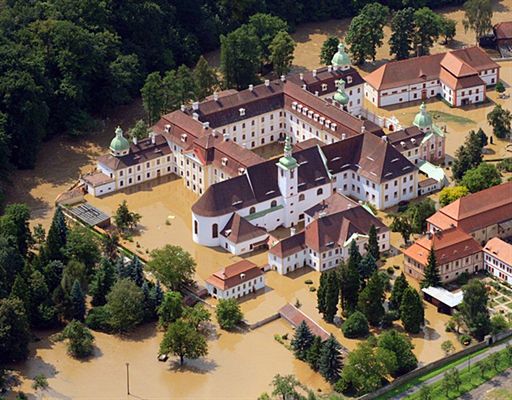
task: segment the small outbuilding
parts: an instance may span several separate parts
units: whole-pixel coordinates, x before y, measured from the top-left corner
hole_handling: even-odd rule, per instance
[[[424,299],[432,304],[437,307],[437,311],[445,314],[452,315],[453,311],[462,303],[463,299],[463,294],[462,290],[451,292],[443,288],[430,286],[422,289],[424,295]]]
[[[239,298],[254,292],[265,287],[265,282],[263,270],[251,261],[243,260],[230,265],[221,270],[214,273],[206,280],[206,287],[210,296],[220,299]]]
[[[95,207],[88,203],[84,203],[74,207],[66,209],[72,217],[77,219],[91,227],[96,226],[104,229],[110,226],[111,223],[110,218],[107,214]]]

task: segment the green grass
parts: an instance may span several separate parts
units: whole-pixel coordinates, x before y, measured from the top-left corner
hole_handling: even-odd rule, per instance
[[[464,117],[450,114],[442,111],[431,111],[431,114],[434,119],[435,122],[452,122],[457,123],[463,125],[469,124],[473,124],[476,122],[475,121],[469,118]]]
[[[508,400],[512,399],[512,390],[501,388],[498,388],[494,389],[490,390],[492,391],[487,392],[484,398],[486,400]]]
[[[391,399],[391,398],[400,394],[406,391],[412,387],[421,384],[435,376],[465,362],[470,358],[472,358],[479,354],[485,352],[488,348],[483,348],[469,355],[464,356],[454,361],[443,366],[433,370],[426,374],[419,377],[413,379],[391,390],[380,397],[379,400]]]
[[[505,296],[500,296],[496,298],[495,297],[495,301],[500,304],[501,304],[505,303],[509,301],[508,298],[504,297]]]
[[[497,370],[493,368],[483,376],[482,376],[477,364],[472,365],[470,369],[464,368],[460,373],[462,383],[458,391],[453,391],[447,394],[442,388],[442,381],[439,381],[431,385],[432,391],[432,398],[435,400],[449,400],[457,398],[464,394],[481,385],[512,366],[512,360],[506,357],[506,349],[499,352],[501,356]],[[406,398],[412,400],[420,399],[419,391]]]

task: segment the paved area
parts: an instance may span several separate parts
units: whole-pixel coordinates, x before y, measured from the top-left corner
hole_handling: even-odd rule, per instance
[[[404,399],[411,395],[419,390],[422,385],[431,385],[443,379],[444,373],[440,373],[421,384],[418,384],[408,389],[408,390],[397,396],[393,397],[394,400]],[[470,365],[475,365],[479,361],[486,358],[493,353],[504,349],[507,345],[512,342],[511,340],[496,346],[488,348],[486,351],[475,356],[470,359]],[[468,366],[468,362],[464,362],[454,367],[460,371]]]
[[[460,399],[469,400],[508,400],[512,399],[512,368],[509,369],[493,378],[489,381],[474,389],[470,392],[460,397]]]

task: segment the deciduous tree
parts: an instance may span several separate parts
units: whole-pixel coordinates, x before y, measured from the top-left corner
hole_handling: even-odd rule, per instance
[[[326,65],[330,65],[332,58],[337,51],[339,43],[339,39],[335,36],[330,36],[323,42],[320,54],[320,63]]]
[[[476,279],[472,279],[462,288],[464,296],[461,304],[459,308],[462,316],[466,325],[469,330],[470,334],[479,340],[482,340],[484,336],[490,332],[491,326],[488,307],[488,295],[484,283]]]
[[[390,47],[390,54],[395,56],[397,60],[407,59],[412,49],[413,33],[415,28],[414,21],[414,8],[408,7],[395,12],[391,21],[391,29],[392,33],[389,41]]]
[[[411,287],[405,289],[403,294],[400,309],[400,315],[405,331],[411,333],[419,333],[421,329],[421,326],[424,322],[424,310],[421,298],[416,290]]]
[[[474,168],[467,170],[462,179],[460,183],[468,188],[469,192],[474,193],[488,188],[497,185],[501,183],[501,176],[499,172],[495,166],[488,163],[482,162],[481,164]]]
[[[62,332],[56,335],[56,341],[62,341],[67,340],[67,351],[72,357],[79,358],[89,357],[93,352],[94,346],[94,337],[87,327],[79,321],[73,320],[66,326]]]
[[[144,309],[144,296],[142,290],[134,282],[129,279],[121,279],[114,284],[111,291],[107,296],[107,301],[106,306],[108,310],[110,317],[109,323],[113,330],[119,332],[125,332],[130,330],[142,322]]]
[[[160,353],[163,354],[171,353],[179,357],[181,366],[184,364],[185,358],[194,359],[208,355],[208,349],[206,341],[203,335],[196,330],[192,325],[180,319],[174,322],[175,323],[170,324],[164,336],[160,345]]]
[[[439,195],[439,201],[441,206],[443,207],[470,193],[467,187],[459,185],[460,186],[446,187],[442,189]]]
[[[189,253],[178,246],[171,245],[167,245],[162,248],[151,251],[151,259],[145,267],[154,274],[159,281],[160,281],[171,290],[178,290],[182,284],[186,284],[192,280],[195,270],[196,262]]]
[[[243,318],[243,314],[238,303],[233,299],[220,299],[217,305],[216,310],[216,314],[219,325],[222,329],[228,330],[232,330],[242,322]]]
[[[510,136],[511,130],[512,114],[509,110],[502,108],[502,106],[498,104],[494,108],[487,116],[487,120],[489,124],[493,127],[493,132],[495,136],[499,138],[504,139]]]
[[[469,30],[474,30],[476,42],[478,44],[480,38],[492,30],[492,24],[493,8],[490,0],[467,0],[463,6],[465,15],[463,21],[463,25],[466,32]]]
[[[275,36],[269,46],[270,54],[270,60],[273,65],[274,70],[278,76],[286,75],[290,70],[294,56],[294,50],[296,45],[291,36],[285,31],[280,31]]]
[[[393,329],[383,332],[378,339],[378,346],[393,353],[396,358],[396,366],[395,370],[390,372],[394,377],[399,376],[413,370],[417,367],[418,362],[416,357],[412,351],[414,347],[412,344],[410,339],[404,334],[400,333]]]

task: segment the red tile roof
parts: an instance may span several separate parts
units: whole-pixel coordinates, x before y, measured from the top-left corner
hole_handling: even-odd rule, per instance
[[[498,259],[509,266],[512,266],[512,245],[504,241],[497,237],[495,237],[488,241],[484,247],[484,251],[488,253],[492,256]]]
[[[268,237],[266,230],[260,227],[256,227],[244,218],[237,213],[233,213],[231,218],[223,229],[221,233],[224,236],[230,241],[234,243],[241,243],[252,239]]]
[[[252,262],[247,260],[241,260],[222,269],[211,275],[206,281],[207,282],[221,290],[226,290],[263,275],[262,269]]]
[[[313,335],[318,336],[324,341],[328,339],[330,334],[326,331],[310,318],[300,310],[290,304],[287,304],[279,310],[281,317],[288,321],[295,329],[301,322],[305,321]]]
[[[495,36],[497,40],[503,40],[512,39],[512,21],[506,21],[508,22],[503,22],[496,24],[493,28]]]
[[[269,249],[269,253],[275,255],[280,258],[283,258],[296,253],[305,249],[306,248],[305,241],[305,230],[282,240],[277,243]]]

